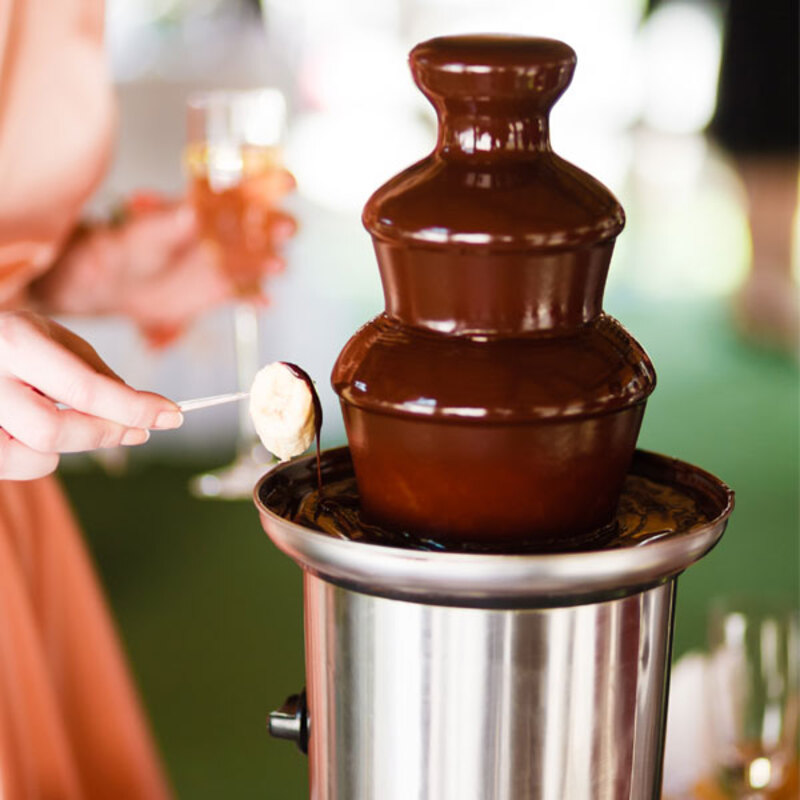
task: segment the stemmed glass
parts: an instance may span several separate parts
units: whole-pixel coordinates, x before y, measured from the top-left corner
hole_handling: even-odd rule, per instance
[[[272,249],[269,225],[272,211],[270,183],[282,166],[281,146],[283,142],[286,116],[284,96],[276,88],[249,90],[216,90],[192,94],[187,103],[187,142],[184,159],[190,182],[190,196],[196,212],[202,236],[218,248],[222,265],[234,283],[239,297],[233,311],[237,379],[239,391],[248,391],[259,366],[259,306],[263,303],[261,284]],[[232,464],[191,479],[190,489],[197,496],[236,499],[249,497],[256,481],[263,473],[270,459],[255,435],[246,403],[240,403],[237,452]]]
[[[796,796],[791,784],[797,780],[798,726],[800,715],[800,621],[797,609],[754,599],[720,600],[711,608],[709,630],[710,658],[708,692],[708,708],[715,752],[717,786],[726,796],[740,800],[777,800]]]

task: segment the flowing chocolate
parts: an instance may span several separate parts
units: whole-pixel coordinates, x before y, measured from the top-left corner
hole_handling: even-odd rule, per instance
[[[616,516],[613,522],[590,537],[584,536],[568,539],[519,541],[514,549],[496,550],[492,542],[443,542],[407,531],[388,529],[367,522],[362,517],[356,482],[353,478],[342,479],[327,485],[325,494],[312,492],[304,496],[296,509],[287,509],[286,515],[293,521],[335,537],[372,544],[421,550],[486,553],[499,552],[504,554],[534,552],[608,549],[645,543],[665,536],[682,533],[708,519],[697,497],[685,487],[665,482],[660,482],[635,474],[629,474],[625,480]]]
[[[614,242],[625,222],[620,204],[602,184],[551,151],[548,112],[570,81],[577,59],[569,46],[550,39],[490,36],[458,36],[434,39],[415,47],[409,59],[415,82],[436,108],[440,128],[435,151],[379,188],[364,207],[363,222],[373,238],[385,299],[385,312],[364,326],[346,345],[333,369],[332,384],[340,396],[364,522],[457,546],[533,547],[591,539],[613,522],[648,397],[655,385],[655,371],[643,350],[618,322],[602,312],[602,297]]]

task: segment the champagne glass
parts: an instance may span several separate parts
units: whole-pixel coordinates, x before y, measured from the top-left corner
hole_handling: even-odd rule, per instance
[[[709,630],[710,658],[708,692],[708,708],[715,753],[717,786],[726,797],[742,800],[788,800],[797,796],[798,721],[800,712],[800,621],[797,609],[753,598],[718,600],[711,608]]]
[[[197,215],[201,235],[218,249],[221,263],[235,286],[238,297],[233,314],[237,382],[240,391],[248,391],[259,366],[259,314],[263,299],[261,285],[272,248],[270,231],[272,184],[276,172],[282,169],[281,147],[284,135],[286,113],[283,95],[274,87],[250,90],[216,90],[192,94],[187,103],[187,144],[184,159],[190,182],[190,196]],[[246,402],[240,406],[236,457],[230,465],[193,478],[190,487],[195,496],[231,499],[247,498],[271,459],[258,440],[252,425]]]

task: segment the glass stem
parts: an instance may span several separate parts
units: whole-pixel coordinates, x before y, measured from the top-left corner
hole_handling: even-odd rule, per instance
[[[259,352],[259,312],[254,303],[240,302],[234,306],[234,320],[235,352],[238,387],[240,391],[249,391],[256,373],[260,367]],[[248,450],[252,447],[255,438],[249,411],[249,403],[243,402],[239,404],[239,442],[238,446],[240,451]]]

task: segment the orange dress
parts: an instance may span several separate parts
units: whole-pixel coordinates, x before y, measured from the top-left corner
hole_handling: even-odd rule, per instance
[[[29,482],[0,481],[0,798],[17,800],[162,800],[170,795],[104,601],[73,517],[56,481],[48,478]],[[0,309],[23,302],[26,284],[50,266],[78,217],[82,205],[99,181],[108,162],[114,126],[114,106],[102,44],[103,0],[0,0]]]

